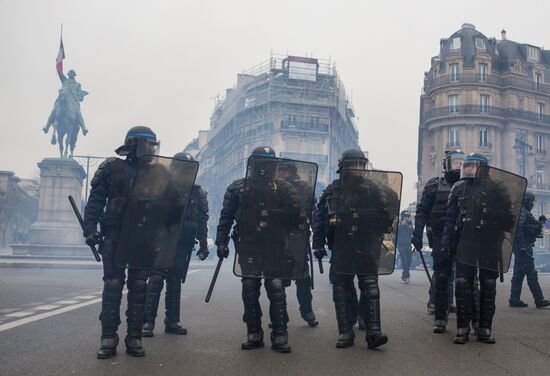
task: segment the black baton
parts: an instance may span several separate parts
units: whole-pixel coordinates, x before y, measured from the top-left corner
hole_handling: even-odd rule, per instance
[[[83,231],[84,231],[84,223],[78,208],[72,196],[70,195],[69,194],[68,198],[74,212]],[[95,246],[89,245],[90,248],[97,262],[100,262],[101,260],[97,250],[96,250]]]
[[[209,302],[215,285],[223,260],[224,259],[220,257],[217,264],[215,271],[206,296],[205,301],[207,303]]]

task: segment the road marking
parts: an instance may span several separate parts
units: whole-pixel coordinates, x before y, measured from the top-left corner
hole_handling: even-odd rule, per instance
[[[199,269],[195,269],[197,270],[192,270],[188,271],[187,275],[192,274],[196,272],[202,271]]]
[[[56,304],[67,305],[75,304],[79,302],[76,300],[59,300],[61,301],[57,301]]]
[[[19,310],[16,308],[7,308],[5,309],[0,309],[0,314],[6,313],[10,313]]]
[[[16,318],[28,316],[32,314],[33,314],[33,312],[25,311],[17,311],[19,312],[15,312],[8,314],[6,314],[5,317],[18,317]]]
[[[34,306],[33,310],[51,310],[60,307],[57,305],[43,305],[35,307]]]
[[[82,295],[80,296],[76,296],[72,297],[72,299],[83,300],[85,300],[92,299],[97,297],[97,295]]]
[[[77,309],[83,307],[100,302],[102,298],[97,298],[95,299],[68,306],[52,311],[39,314],[29,317],[24,318],[14,321],[0,325],[0,332],[20,326],[29,323],[57,315]]]

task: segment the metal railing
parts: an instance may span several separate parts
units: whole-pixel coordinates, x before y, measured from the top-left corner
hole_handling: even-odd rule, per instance
[[[550,116],[532,112],[515,109],[491,106],[471,105],[467,105],[447,106],[434,108],[423,113],[423,122],[433,120],[438,118],[457,117],[468,115],[472,115],[478,117],[488,117],[511,118],[550,125]]]
[[[501,77],[491,74],[469,73],[466,74],[446,75],[428,79],[424,92],[428,92],[437,88],[444,86],[458,84],[488,84],[503,87],[513,87],[536,91],[547,94],[550,94],[550,85],[525,78],[517,77]]]

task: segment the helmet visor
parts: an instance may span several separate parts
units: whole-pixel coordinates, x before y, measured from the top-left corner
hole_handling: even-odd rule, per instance
[[[464,160],[464,155],[456,154],[455,155],[451,155],[450,158],[447,158],[447,163],[446,170],[449,171],[455,170],[458,171],[461,169],[461,165]]]
[[[367,165],[367,161],[364,159],[347,159],[349,160],[344,160],[342,163],[342,169],[345,170],[366,170]]]
[[[154,139],[148,138],[137,138],[136,156],[139,158],[143,157],[145,155],[158,155],[160,150],[160,141]]]
[[[461,170],[460,177],[461,179],[468,178],[474,178],[476,177],[477,169],[479,165],[480,161],[463,161],[461,165]]]

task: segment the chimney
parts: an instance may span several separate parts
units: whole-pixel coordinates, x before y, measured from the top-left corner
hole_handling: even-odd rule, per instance
[[[506,34],[506,30],[504,29],[503,28],[501,32],[502,40],[506,40],[507,39]]]

